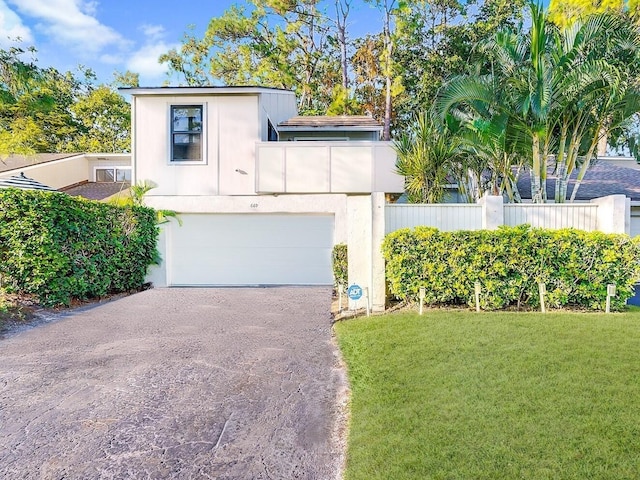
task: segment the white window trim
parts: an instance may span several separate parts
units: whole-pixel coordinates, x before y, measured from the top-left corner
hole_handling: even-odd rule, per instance
[[[103,166],[98,165],[93,167],[93,182],[98,183],[97,178],[97,170],[114,170],[114,182],[99,182],[102,183],[121,183],[116,180],[116,170],[127,170],[132,171],[132,167],[124,165],[120,166],[102,165]]]
[[[168,120],[167,129],[168,127],[167,144],[167,165],[173,166],[190,165],[208,165],[207,144],[207,102],[195,102],[185,101],[183,102],[172,102],[167,104],[167,116]],[[201,144],[201,148],[202,160],[196,161],[175,161],[172,159],[173,143],[173,129],[172,108],[176,106],[198,106],[202,108],[202,121]]]

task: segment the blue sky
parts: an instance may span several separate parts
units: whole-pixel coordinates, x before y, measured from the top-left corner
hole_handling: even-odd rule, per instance
[[[197,33],[202,34],[211,18],[222,14],[236,0],[192,0],[184,1],[152,0],[0,0],[0,47],[5,48],[16,44],[9,39],[21,37],[23,46],[36,46],[38,63],[42,67],[53,66],[62,71],[74,71],[79,64],[92,68],[98,75],[99,82],[111,82],[113,72],[131,70],[140,74],[140,83],[144,86],[157,86],[166,81],[165,67],[157,62],[158,56],[179,44],[189,25],[194,25]],[[354,31],[370,27],[364,17],[377,16],[376,12],[364,5],[353,17]]]
[[[16,44],[10,40],[21,37],[23,46],[36,46],[38,62],[41,67],[53,66],[61,71],[75,70],[78,65],[92,68],[97,74],[100,83],[110,83],[113,78],[113,72],[130,70],[139,73],[141,86],[160,86],[167,80],[166,67],[156,62],[159,55],[179,45],[189,25],[194,25],[196,34],[202,35],[212,17],[219,16],[231,5],[239,0],[58,0],[0,0],[0,49]],[[363,2],[355,2],[350,19],[351,35],[358,36],[370,31],[380,31],[380,13]],[[174,78],[170,82],[174,84],[179,80]]]
[[[221,15],[233,0],[190,0],[186,1],[146,0],[104,0],[100,1],[82,0],[0,0],[0,46],[4,48],[14,44],[9,38],[21,37],[25,46],[34,45],[38,51],[38,62],[41,67],[53,66],[63,71],[73,70],[80,64],[90,67],[97,73],[101,82],[111,82],[114,70],[123,71],[128,69],[140,73],[142,85],[160,85],[166,78],[163,66],[157,63],[158,56],[173,47],[178,46],[188,25],[193,24],[200,33],[204,32],[211,17]]]

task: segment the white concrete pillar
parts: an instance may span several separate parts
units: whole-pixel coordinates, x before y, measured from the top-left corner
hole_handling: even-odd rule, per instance
[[[384,311],[386,304],[386,294],[385,263],[381,249],[385,234],[385,204],[386,206],[385,194],[381,192],[375,192],[371,194],[372,212],[372,221],[371,250],[372,254],[371,261],[372,268],[371,293],[371,302],[373,311]]]
[[[607,233],[630,234],[630,199],[622,195],[609,195],[611,196],[601,197],[590,201],[598,205],[597,214],[597,226],[598,230]]]
[[[371,263],[372,253],[371,249],[372,245],[372,204],[370,195],[349,195],[347,198],[347,234],[348,256],[348,285],[356,284],[363,288],[368,288],[371,296],[372,288],[372,272]],[[364,298],[357,303],[358,308],[365,308]]]
[[[503,196],[491,196],[486,194],[477,201],[482,207],[482,229],[495,230],[500,226],[504,225],[504,213]]]
[[[171,228],[171,223],[176,221],[172,220],[159,226],[160,230],[157,244],[157,248],[161,259],[160,265],[152,265],[148,267],[145,282],[152,283],[154,287],[164,287],[168,286],[167,277],[167,264],[166,260],[167,256],[167,228]]]

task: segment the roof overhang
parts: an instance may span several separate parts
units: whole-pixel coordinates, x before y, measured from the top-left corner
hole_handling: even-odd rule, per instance
[[[217,86],[195,87],[174,87],[125,87],[117,89],[122,93],[134,96],[155,96],[192,95],[256,95],[268,93],[276,93],[288,95],[295,95],[294,91],[269,87],[249,86]]]

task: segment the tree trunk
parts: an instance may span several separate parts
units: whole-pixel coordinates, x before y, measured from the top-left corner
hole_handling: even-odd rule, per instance
[[[340,0],[336,0],[335,4],[336,10],[336,26],[338,42],[340,46],[341,63],[342,85],[346,92],[349,86],[348,69],[348,56],[347,25],[347,20],[350,8],[351,0]]]
[[[532,141],[533,141],[532,155],[533,154],[531,173],[530,175],[531,181],[531,197],[533,203],[544,203],[544,197],[542,191],[541,179],[542,179],[541,171],[542,165],[540,151],[540,140],[538,135],[534,134]],[[546,169],[546,163],[544,167]]]
[[[383,133],[383,141],[390,141],[391,109],[392,111],[392,65],[393,43],[391,36],[391,13],[390,8],[385,8],[384,36],[386,51],[385,80],[386,87],[385,96],[385,107]]]

